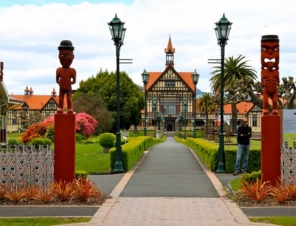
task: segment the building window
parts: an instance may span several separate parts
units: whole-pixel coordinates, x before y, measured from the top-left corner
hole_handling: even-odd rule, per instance
[[[17,125],[17,119],[13,118],[15,119],[12,119],[12,125]]]
[[[165,87],[175,87],[175,81],[165,81]]]
[[[174,114],[178,113],[176,111],[177,100],[175,99],[164,99],[163,101],[162,99],[160,103],[163,107],[164,114]]]
[[[56,107],[56,105],[54,101],[52,99],[49,103],[49,108],[50,108],[53,109],[51,108],[55,109]]]
[[[252,114],[252,127],[257,127],[257,115],[256,114]]]
[[[50,116],[50,112],[45,112],[45,118],[48,118]]]

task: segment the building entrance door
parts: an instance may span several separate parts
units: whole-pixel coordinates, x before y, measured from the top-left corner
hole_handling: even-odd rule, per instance
[[[175,130],[174,126],[175,126],[173,121],[167,121],[166,124],[166,131],[174,131]]]

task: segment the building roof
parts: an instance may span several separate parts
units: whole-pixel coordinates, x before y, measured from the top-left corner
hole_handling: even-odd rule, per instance
[[[43,109],[46,104],[52,99],[57,103],[58,103],[58,101],[59,97],[57,96],[54,97],[50,95],[11,95],[11,97],[19,100],[27,104],[29,109],[32,110],[39,110]],[[22,106],[20,105],[15,105],[11,107],[11,109],[20,110],[22,110]]]
[[[175,53],[175,48],[173,48],[171,40],[171,37],[169,37],[169,39],[168,43],[167,48],[164,49],[164,52],[167,53]]]

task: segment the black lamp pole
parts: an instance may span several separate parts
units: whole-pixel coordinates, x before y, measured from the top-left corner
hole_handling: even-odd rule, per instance
[[[199,74],[196,72],[196,68],[192,75],[192,79],[195,87],[194,92],[193,103],[193,107],[194,109],[193,108],[194,120],[194,138],[196,138],[196,86],[198,82],[199,78]]]
[[[153,107],[152,105],[152,108],[154,109],[152,109],[154,113],[154,136],[156,139],[156,132],[157,118],[156,119],[157,115],[156,117],[157,105],[157,99],[155,96],[152,100]]]
[[[216,172],[218,173],[222,173],[226,172],[225,162],[224,143],[224,132],[223,128],[224,122],[223,116],[224,112],[223,113],[224,105],[223,101],[224,95],[224,58],[225,46],[227,43],[228,38],[230,31],[232,23],[228,21],[228,20],[223,13],[223,17],[216,23],[216,28],[214,29],[217,37],[218,43],[221,47],[221,69],[220,84],[221,88],[220,105],[220,124],[219,145],[219,158]]]
[[[185,126],[184,130],[185,128],[184,139],[186,139],[186,126],[187,120],[186,122],[187,107],[187,98],[183,98],[183,106],[184,120],[184,128]]]
[[[117,94],[117,117],[116,122],[117,122],[116,143],[116,158],[114,167],[112,173],[122,173],[126,171],[123,168],[122,159],[121,155],[122,155],[121,143],[120,124],[120,82],[119,67],[119,63],[120,49],[123,44],[126,28],[124,28],[124,22],[121,22],[116,13],[115,16],[110,23],[108,23],[112,38],[116,47],[116,72]]]
[[[146,87],[149,80],[149,75],[146,71],[145,68],[142,74],[141,73],[142,77],[142,80],[144,84],[145,104],[145,110],[144,125],[144,136],[148,135],[147,134],[146,124],[147,110],[147,98]]]

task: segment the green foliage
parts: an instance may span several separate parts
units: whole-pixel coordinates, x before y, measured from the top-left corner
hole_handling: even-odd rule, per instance
[[[48,138],[43,138],[45,146],[47,145],[51,145],[53,142]]]
[[[91,218],[82,218],[84,217],[76,218],[68,218],[70,217],[64,218],[56,218],[50,217],[42,218],[38,217],[40,218],[1,218],[0,221],[0,225],[11,226],[21,225],[22,226],[33,226],[31,225],[38,226],[48,226],[55,225],[76,223],[85,222],[89,222]]]
[[[188,146],[192,148],[195,152],[209,168],[213,171],[215,171],[218,163],[218,157],[219,143],[212,141],[207,140],[200,138],[187,138],[186,140],[182,139],[175,138],[177,142],[181,142]],[[256,171],[260,170],[261,164],[260,162],[261,156],[260,157],[261,150],[259,141],[252,141],[251,145],[249,157],[248,172]],[[224,150],[225,156],[225,160],[226,172],[230,173],[234,171],[235,167],[236,155],[237,149],[237,145],[225,145]],[[243,162],[243,157],[242,159],[241,165]]]
[[[53,143],[54,141],[54,127],[52,126],[50,126],[47,131],[46,137],[52,141]]]
[[[77,179],[81,177],[84,177],[82,178],[87,179],[88,173],[87,171],[79,170],[77,171],[75,171],[75,178]]]
[[[76,133],[76,142],[81,143],[82,141],[88,139],[86,137],[79,133]]]
[[[260,180],[261,178],[261,170],[257,171],[253,171],[252,173],[249,173],[243,174],[240,180],[243,185],[246,182],[250,183],[254,183],[258,180],[256,179]]]
[[[148,149],[150,147],[158,143],[163,142],[164,139],[160,139],[146,136],[138,136],[140,137],[130,139],[129,142],[124,145],[122,145],[122,162],[124,170],[127,171],[131,168],[142,155],[144,151]],[[116,148],[112,148],[109,150],[110,154],[110,166],[112,170],[113,168],[115,163],[116,157]]]
[[[9,139],[8,140],[8,145],[17,145],[21,144],[21,142],[13,138]]]
[[[45,144],[45,142],[43,138],[34,138],[30,143],[30,144],[35,146],[35,147],[40,145],[44,146]]]
[[[267,223],[274,224],[274,225],[291,226],[296,226],[296,217],[294,216],[276,216],[274,217],[263,217],[249,218],[251,222],[258,222],[265,223],[261,225],[265,225]]]
[[[109,147],[109,148],[113,147],[116,139],[116,136],[112,133],[104,133],[100,135],[99,140],[99,144],[103,147]]]
[[[109,153],[105,154],[103,152],[103,147],[98,144],[86,144],[88,145],[76,143],[76,171],[87,171],[89,174],[94,173],[110,173],[110,155]]]
[[[83,93],[78,92],[73,95],[73,108],[76,113],[84,112],[90,115],[94,118],[95,118],[97,122],[99,122],[97,126],[96,125],[95,133],[93,133],[97,135],[106,132],[108,132],[111,128],[114,122],[111,112],[109,112],[106,106],[106,104],[99,94]]]
[[[139,87],[135,84],[133,82],[125,72],[120,72],[120,114],[120,120],[122,129],[129,129],[131,124],[138,125],[141,121],[141,111],[144,106],[144,96]],[[80,86],[75,94],[76,95],[83,93],[91,94],[92,95],[99,94],[103,99],[109,112],[112,112],[113,120],[114,123],[111,130],[112,132],[116,132],[116,124],[115,124],[117,112],[116,110],[117,102],[116,74],[112,72],[104,71],[100,70],[100,72],[95,76],[93,76],[86,80],[81,82]]]
[[[230,185],[233,191],[237,191],[241,189],[241,184],[242,186],[241,182],[241,178],[236,178],[228,183],[230,184]]]

